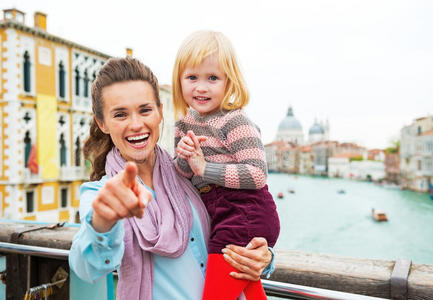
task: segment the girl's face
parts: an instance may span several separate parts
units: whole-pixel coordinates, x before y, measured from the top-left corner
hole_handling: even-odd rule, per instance
[[[181,75],[181,80],[182,94],[188,106],[192,107],[195,110],[201,115],[207,115],[213,113],[218,110],[225,95],[226,85],[227,78],[225,74],[219,67],[217,56],[213,54],[205,58],[199,65],[194,68],[187,66]]]
[[[133,161],[139,164],[149,162],[152,166],[154,157],[154,149],[159,137],[159,127],[162,117],[162,105],[158,108],[153,90],[150,84],[145,81],[127,81],[113,84],[102,89],[103,113],[103,121],[96,119],[98,125],[103,132],[110,135],[114,144],[119,150],[123,158],[128,161]]]

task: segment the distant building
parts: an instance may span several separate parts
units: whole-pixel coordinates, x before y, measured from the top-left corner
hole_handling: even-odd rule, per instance
[[[160,99],[163,105],[163,122],[161,122],[160,137],[158,144],[159,144],[173,156],[174,154],[174,130],[175,126],[174,109],[172,96],[171,85],[160,85]]]
[[[412,124],[406,126],[401,129],[400,151],[400,166],[402,178],[404,186],[412,190],[423,192],[427,192],[429,185],[433,179],[433,116],[426,116],[415,120]]]
[[[385,156],[385,171],[386,175],[385,179],[389,182],[395,183],[396,184],[400,184],[400,180],[399,153],[386,153]]]
[[[300,160],[299,165],[299,173],[301,174],[310,175],[314,174],[314,156],[312,152],[312,149],[310,145],[306,145],[308,146],[304,146],[300,147],[299,156]]]
[[[315,121],[312,126],[309,130],[309,134],[308,141],[310,144],[322,141],[326,141],[329,140],[329,123],[327,120],[326,123]]]
[[[385,166],[383,162],[367,160],[360,161],[354,161],[350,162],[350,168],[351,178],[361,180],[375,181],[379,181],[385,178],[386,176],[385,170]]]
[[[25,14],[17,9],[5,9],[0,26],[0,129],[0,217],[54,222],[59,221],[77,221],[80,185],[87,180],[89,167],[82,152],[84,142],[88,135],[92,114],[90,89],[98,71],[110,56],[101,52],[51,34],[47,32],[47,16],[39,11],[34,14],[34,27],[25,26]],[[170,89],[166,87],[161,87],[161,96],[166,113],[164,117],[166,122],[161,143],[172,149],[173,133],[169,131],[173,126]],[[130,48],[128,54],[133,55]]]
[[[328,172],[328,158],[334,156],[339,142],[333,141],[321,141],[323,142],[318,142],[311,145],[311,147],[314,159],[314,174],[316,175],[327,176]]]
[[[302,145],[304,141],[304,136],[302,126],[300,122],[295,118],[292,107],[289,107],[286,117],[280,122],[277,133],[276,137],[276,141],[283,141],[292,143]]]
[[[358,153],[342,153],[338,154],[335,154],[331,157],[328,158],[328,176],[331,177],[339,177],[349,179],[354,177],[354,175],[351,171],[350,164],[352,159],[359,159],[360,157]]]
[[[283,167],[282,168],[283,162],[282,150],[285,146],[286,148],[287,143],[283,141],[274,141],[274,142],[264,145],[268,170],[270,172],[281,172]]]
[[[385,151],[381,149],[369,149],[367,153],[367,158],[368,160],[379,161],[384,162],[385,160]]]

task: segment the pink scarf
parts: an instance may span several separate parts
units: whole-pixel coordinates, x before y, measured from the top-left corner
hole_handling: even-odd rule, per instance
[[[173,258],[181,256],[187,248],[193,218],[193,214],[189,199],[199,215],[206,245],[209,237],[210,225],[209,217],[197,191],[189,180],[178,174],[174,167],[172,159],[168,153],[156,145],[155,147],[156,159],[153,174],[153,182],[156,198],[150,202],[141,219],[135,217],[124,219],[125,235],[124,239],[125,249],[119,272],[119,279],[117,287],[117,300],[152,300],[152,292],[154,275],[153,260],[152,254]],[[125,168],[126,161],[122,157],[115,146],[108,154],[105,168],[107,176],[112,177]]]

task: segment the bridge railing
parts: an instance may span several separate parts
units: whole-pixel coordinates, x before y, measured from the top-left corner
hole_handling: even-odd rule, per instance
[[[346,299],[350,300],[377,299],[433,299],[433,265],[416,264],[406,260],[393,261],[353,258],[286,250],[276,250],[276,269],[270,279],[262,281],[267,294],[281,298],[294,299]],[[50,299],[70,299],[70,295],[74,294],[73,289],[77,289],[77,284],[71,284],[70,278],[75,278],[69,268],[67,260],[73,237],[78,230],[77,226],[51,226],[47,228],[46,224],[0,222],[0,255],[6,255],[6,268],[4,273],[0,268],[0,273],[6,285],[6,294],[3,298],[0,293],[0,300],[23,299],[26,292],[33,287],[52,282],[54,275],[58,275],[61,268],[70,276],[63,274],[65,281],[64,285],[55,289],[57,293],[51,294]],[[102,299],[113,299],[113,283],[109,284],[107,278],[106,291]]]

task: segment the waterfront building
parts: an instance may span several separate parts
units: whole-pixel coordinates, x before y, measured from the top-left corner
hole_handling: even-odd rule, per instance
[[[354,143],[350,143],[347,142],[343,143],[339,143],[336,148],[335,151],[336,154],[349,154],[349,155],[352,159],[356,157],[362,158],[366,158],[367,156],[367,149],[358,145]]]
[[[299,152],[299,160],[300,158],[299,167],[299,172],[300,174],[311,175],[314,173],[314,157],[312,151],[312,149],[310,145],[306,145],[308,146],[301,146]]]
[[[384,160],[385,166],[385,171],[386,175],[385,179],[389,182],[391,182],[399,185],[400,181],[399,153],[393,153],[389,152],[385,154],[385,162]]]
[[[25,13],[15,9],[5,9],[0,24],[0,100],[0,217],[53,222],[78,220],[79,190],[81,183],[88,179],[88,165],[82,153],[82,148],[89,131],[92,114],[90,89],[99,69],[110,56],[104,53],[48,33],[47,28],[47,16],[39,12],[34,13],[34,26],[25,26]],[[173,125],[170,89],[166,87],[161,87],[161,96],[164,106],[166,122],[161,143],[167,145],[167,149],[173,149],[173,134],[170,130]],[[128,54],[132,56],[132,50],[128,49]]]
[[[292,143],[288,143],[279,149],[281,157],[282,157],[282,163],[280,169],[281,172],[288,173],[296,174],[299,173],[299,168],[300,156],[299,158],[300,150],[299,152],[300,148],[298,145]]]
[[[376,181],[380,181],[386,177],[385,169],[385,165],[383,162],[367,160],[362,160],[360,161],[356,160],[350,162],[350,178],[361,180]]]
[[[318,142],[311,145],[313,155],[314,159],[314,169],[313,173],[316,175],[327,176],[328,172],[328,158],[333,156],[336,152],[337,147],[339,142],[333,141],[321,141],[323,142]]]
[[[328,176],[331,177],[339,177],[349,179],[353,177],[354,176],[351,172],[350,164],[353,159],[358,159],[360,158],[358,153],[340,153],[336,154],[332,155],[334,156],[328,158]]]
[[[294,115],[292,107],[289,107],[286,115],[284,119],[280,122],[275,141],[283,141],[301,145],[304,143],[304,136],[302,126],[298,119]]]
[[[406,126],[401,129],[400,149],[400,166],[403,186],[412,190],[423,192],[428,191],[429,185],[432,181],[433,175],[433,139],[432,135],[433,127],[433,116],[427,116],[414,120],[411,125]]]
[[[286,145],[287,144],[283,141],[275,141],[268,144],[264,145],[265,152],[268,171],[271,172],[278,172],[281,168],[282,162],[282,158],[280,154],[280,149]]]
[[[381,149],[371,149],[367,151],[367,159],[370,160],[379,161],[384,162],[385,160],[385,151]]]
[[[299,169],[299,153],[297,145],[288,142],[282,141],[275,141],[264,146],[265,150],[267,163],[268,167],[268,171],[273,172],[277,172],[296,173]]]

